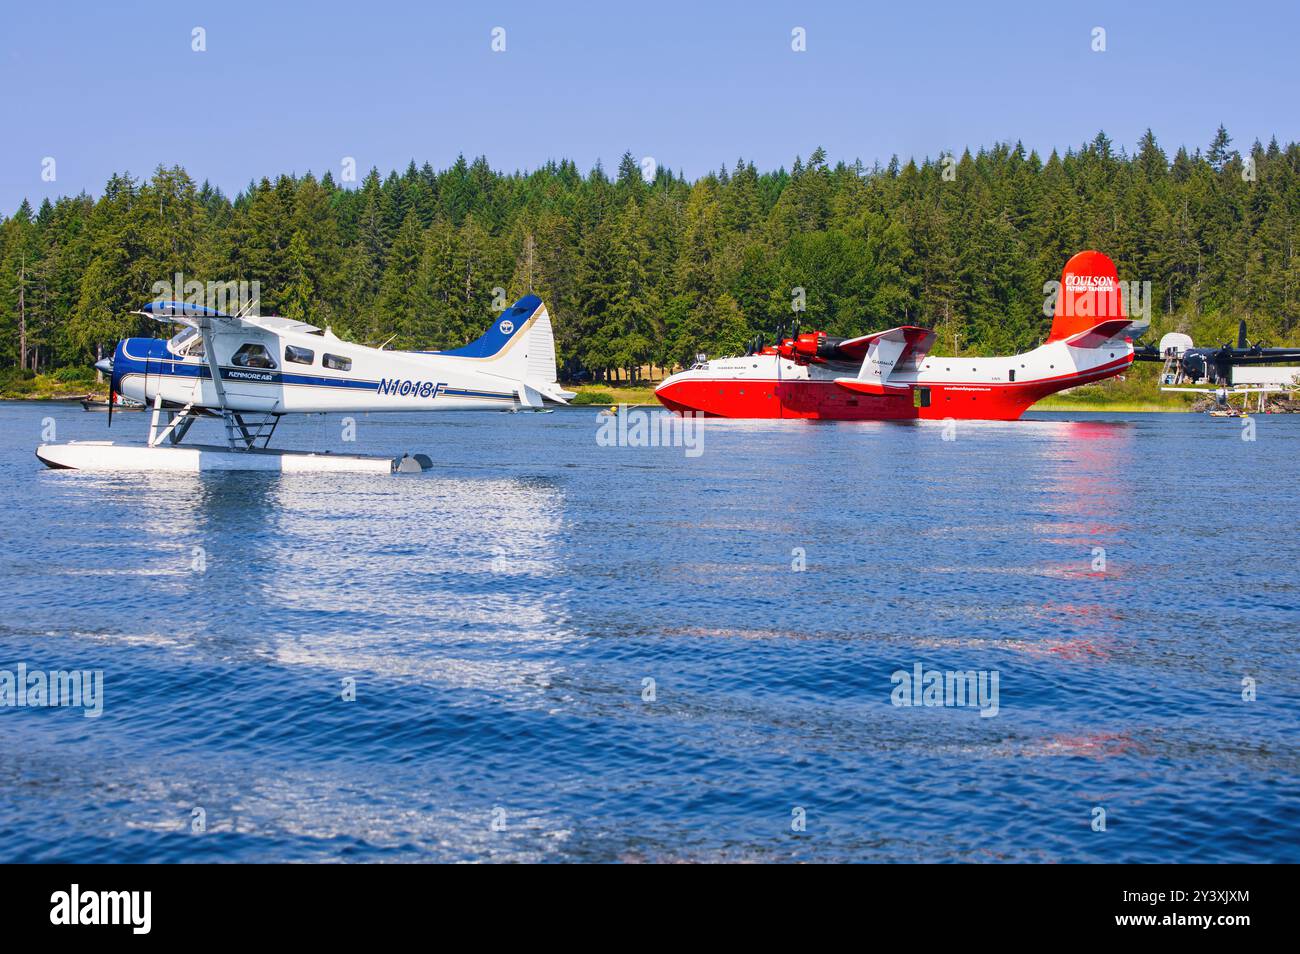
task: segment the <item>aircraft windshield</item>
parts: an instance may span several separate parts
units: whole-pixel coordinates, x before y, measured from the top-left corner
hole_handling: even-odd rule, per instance
[[[195,328],[185,327],[169,341],[168,346],[172,352],[180,355],[200,357],[204,356],[204,347],[201,333]]]

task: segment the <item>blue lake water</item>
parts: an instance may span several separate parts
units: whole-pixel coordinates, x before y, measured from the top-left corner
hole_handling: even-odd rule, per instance
[[[432,454],[436,469],[420,476],[101,476],[43,470],[32,454],[50,417],[61,440],[106,438],[105,418],[68,405],[0,404],[0,489],[5,503],[0,561],[0,670],[103,670],[103,715],[94,720],[71,708],[0,707],[0,859],[5,861],[792,860],[821,861],[1300,861],[1300,555],[1296,522],[1300,417],[1259,417],[1253,442],[1235,421],[1188,415],[1036,414],[1017,424],[958,423],[953,441],[939,424],[708,423],[698,458],[678,448],[598,447],[594,412],[358,417],[356,443],[342,444],[338,417],[285,419],[279,446]],[[968,706],[894,706],[892,674],[926,669],[998,673],[997,715]],[[141,441],[145,415],[120,414],[111,436]],[[191,436],[215,440],[218,427],[204,422]]]

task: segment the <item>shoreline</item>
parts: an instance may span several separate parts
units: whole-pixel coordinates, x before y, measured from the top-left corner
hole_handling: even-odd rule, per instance
[[[90,398],[107,399],[107,390],[101,394],[96,392],[82,392],[66,395],[20,395],[0,394],[0,400],[12,402],[47,403],[65,403],[84,400]]]

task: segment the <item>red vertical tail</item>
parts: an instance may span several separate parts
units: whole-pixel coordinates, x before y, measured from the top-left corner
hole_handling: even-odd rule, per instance
[[[1090,250],[1077,253],[1066,264],[1062,274],[1053,322],[1048,342],[1074,339],[1105,323],[1114,334],[1123,329],[1121,323],[1127,320],[1116,267],[1110,258],[1101,252]]]

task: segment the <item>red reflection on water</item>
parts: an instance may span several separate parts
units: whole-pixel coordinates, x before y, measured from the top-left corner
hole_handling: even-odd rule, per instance
[[[1024,754],[1032,755],[1103,758],[1130,753],[1142,753],[1143,746],[1126,732],[1118,733],[1097,733],[1081,735],[1058,735],[1038,742],[1030,746]]]
[[[1066,434],[1070,439],[1087,441],[1094,440],[1111,440],[1129,437],[1134,425],[1124,422],[1088,421],[1070,421],[1062,423],[1067,429]]]
[[[1047,475],[1055,490],[1059,491],[1062,516],[1091,517],[1094,525],[1099,518],[1109,525],[1115,521],[1112,507],[1100,505],[1123,488],[1116,479],[1126,470],[1136,431],[1132,425],[1093,421],[1061,422],[1053,433],[1058,439],[1045,443],[1041,454],[1056,463],[1064,456],[1068,461],[1068,466]]]
[[[1102,661],[1110,658],[1115,640],[1110,638],[1068,637],[1066,638],[1045,638],[1030,642],[1015,642],[1002,644],[1001,648],[1005,648],[1032,656],[1043,657],[1047,656],[1070,661]]]
[[[1056,616],[1065,615],[1085,623],[1097,622],[1105,619],[1122,620],[1123,616],[1116,608],[1099,603],[1064,603],[1046,602],[1034,615],[1041,616]]]
[[[1063,579],[1116,579],[1121,577],[1122,573],[1115,569],[1095,570],[1076,564],[1049,564],[1042,569],[1042,575]],[[1054,543],[1069,542],[1065,541],[1053,540]]]

